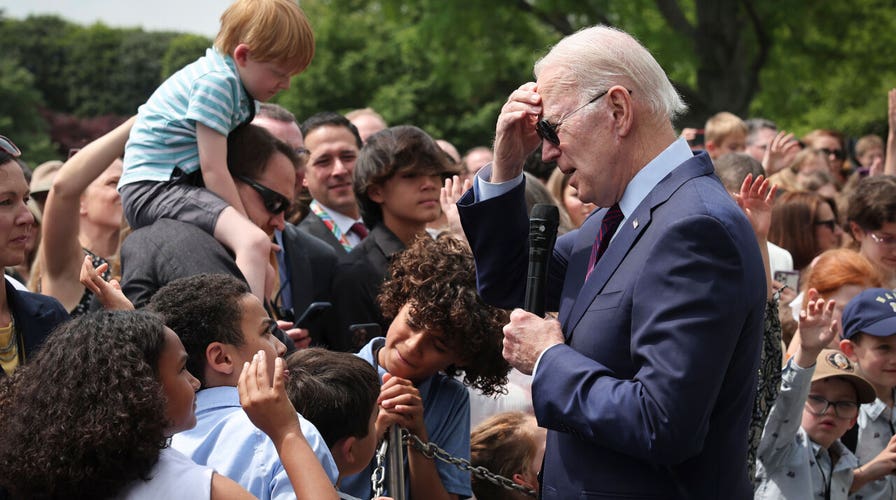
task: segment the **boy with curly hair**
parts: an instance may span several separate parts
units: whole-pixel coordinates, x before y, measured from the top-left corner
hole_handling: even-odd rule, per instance
[[[256,111],[256,101],[265,102],[289,86],[291,78],[307,68],[314,54],[314,37],[307,19],[295,0],[237,0],[221,15],[221,27],[214,44],[204,56],[169,77],[141,107],[125,148],[123,173],[118,185],[126,218],[132,228],[137,229],[166,217],[198,226],[234,252],[236,263],[254,294],[261,300],[270,295],[264,291],[274,285],[273,270],[267,263],[272,248],[270,238],[248,219],[234,181],[246,183],[247,179],[231,177],[227,167],[227,137],[235,129],[252,121]],[[286,212],[290,203],[277,202],[269,209],[276,214]]]
[[[447,234],[435,240],[422,235],[405,251],[397,256],[390,269],[392,277],[383,286],[378,301],[384,316],[391,320],[386,337],[373,338],[357,355],[374,365],[383,381],[378,400],[380,411],[376,424],[377,436],[382,437],[390,425],[399,425],[424,442],[432,442],[456,457],[470,459],[470,414],[468,393],[464,385],[475,388],[488,395],[502,392],[510,368],[502,355],[502,326],[508,322],[507,312],[485,304],[476,291],[476,280],[472,255],[464,243]],[[409,498],[466,498],[472,495],[469,474],[449,465],[429,459],[409,444],[406,451],[406,474]],[[371,497],[371,473],[375,464],[371,463],[366,470],[342,481],[342,491],[361,498]],[[463,383],[453,377],[463,372]]]

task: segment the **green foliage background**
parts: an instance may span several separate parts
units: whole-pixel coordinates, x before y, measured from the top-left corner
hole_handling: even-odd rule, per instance
[[[896,67],[890,50],[896,37],[896,5],[890,0],[858,0],[851,2],[783,0],[498,0],[488,2],[444,0],[302,0],[302,5],[315,28],[317,47],[314,62],[276,101],[293,111],[300,120],[320,110],[346,111],[368,105],[378,110],[390,124],[414,123],[436,137],[453,141],[460,151],[491,141],[497,114],[511,91],[532,77],[532,63],[565,34],[595,23],[613,24],[637,36],[662,64],[691,107],[679,126],[700,126],[708,115],[725,109],[743,116],[763,116],[800,135],[814,128],[835,128],[855,137],[867,133],[886,134],[886,90],[896,86]],[[64,145],[51,143],[46,116],[68,114],[84,118],[106,115],[130,116],[166,76],[203,54],[212,41],[202,36],[112,28],[102,25],[80,26],[49,15],[18,20],[0,15],[0,133],[15,139],[32,163],[60,156]]]

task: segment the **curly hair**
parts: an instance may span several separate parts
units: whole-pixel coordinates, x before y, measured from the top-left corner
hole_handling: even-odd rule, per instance
[[[206,349],[211,342],[219,342],[239,347],[243,345],[245,340],[241,329],[242,309],[239,301],[250,292],[247,284],[232,276],[224,274],[200,274],[172,281],[160,289],[151,299],[149,308],[161,315],[166,325],[176,333],[181,340],[188,355],[187,368],[200,382],[202,388],[205,388]]]
[[[89,313],[62,325],[52,333],[36,356],[4,382],[0,397],[0,420],[4,423],[0,437],[0,483],[17,498],[110,498],[132,481],[147,478],[166,442],[164,433],[166,400],[158,376],[158,362],[164,347],[164,326],[159,316],[143,311]]]
[[[486,395],[504,393],[510,366],[502,357],[503,325],[509,321],[507,311],[486,304],[477,293],[475,270],[472,253],[462,241],[444,233],[435,241],[427,235],[421,236],[406,250],[397,256],[391,266],[389,280],[384,283],[378,301],[384,317],[388,320],[394,319],[405,304],[409,304],[408,325],[415,330],[435,331],[441,333],[449,347],[462,362],[449,366],[445,373],[451,376],[464,372],[464,383],[479,390]]]

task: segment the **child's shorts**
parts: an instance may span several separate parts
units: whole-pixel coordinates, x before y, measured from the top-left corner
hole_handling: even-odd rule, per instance
[[[129,225],[135,230],[150,225],[156,221],[165,218],[179,220],[199,227],[209,234],[214,236],[214,229],[221,212],[230,205],[219,196],[205,188],[200,172],[185,175],[177,168],[175,172],[170,180],[164,182],[146,181],[132,183],[121,186],[119,190],[122,201],[124,214]]]

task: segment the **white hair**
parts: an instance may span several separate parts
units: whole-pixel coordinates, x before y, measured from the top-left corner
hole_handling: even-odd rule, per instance
[[[604,91],[615,85],[622,85],[632,92],[635,99],[644,99],[654,113],[666,116],[671,121],[688,108],[671,83],[663,70],[647,49],[629,34],[612,27],[598,25],[583,29],[563,39],[553,47],[547,55],[535,63],[534,70],[536,78],[547,66],[564,68],[564,79],[586,94],[595,94]]]

